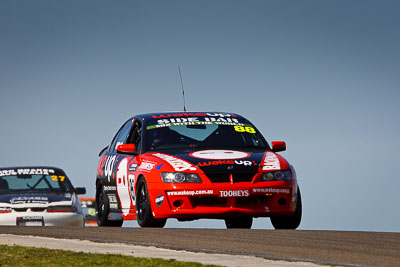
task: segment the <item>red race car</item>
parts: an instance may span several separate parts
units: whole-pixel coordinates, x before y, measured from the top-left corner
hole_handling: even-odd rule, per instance
[[[184,221],[205,218],[224,219],[227,228],[251,228],[253,217],[269,217],[275,229],[296,229],[300,224],[302,213],[301,197],[294,168],[289,162],[277,153],[286,149],[286,144],[282,141],[271,142],[271,147],[256,127],[243,117],[237,114],[218,112],[173,112],[136,115],[121,126],[110,145],[100,151],[96,182],[96,218],[99,226],[121,226],[124,220],[136,220],[141,227],[163,227],[169,217]]]

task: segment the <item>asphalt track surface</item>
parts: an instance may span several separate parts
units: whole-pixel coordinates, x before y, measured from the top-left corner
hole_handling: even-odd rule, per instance
[[[274,260],[303,261],[329,265],[360,266],[400,266],[400,233],[362,232],[338,231],[312,231],[290,230],[267,230],[217,229],[178,229],[168,228],[164,229],[148,228],[108,228],[46,227],[16,227],[0,226],[0,233],[5,234],[41,236],[56,238],[89,240],[99,242],[123,243],[136,245],[201,252],[256,256]]]

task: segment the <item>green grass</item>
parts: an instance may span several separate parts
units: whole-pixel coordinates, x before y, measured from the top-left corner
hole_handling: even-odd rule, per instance
[[[64,266],[116,266],[171,266],[175,267],[204,266],[217,266],[215,265],[205,265],[198,263],[181,262],[174,260],[168,260],[148,258],[139,258],[127,256],[123,256],[114,254],[94,254],[79,252],[75,252],[63,250],[56,250],[41,248],[37,248],[17,246],[10,246],[0,245],[0,266]]]

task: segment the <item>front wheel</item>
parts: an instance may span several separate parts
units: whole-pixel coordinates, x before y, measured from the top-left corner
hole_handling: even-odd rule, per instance
[[[123,220],[110,220],[109,221],[108,216],[110,212],[110,208],[108,198],[104,191],[102,184],[99,183],[96,187],[96,218],[98,226],[119,227],[121,227],[123,223]]]
[[[137,189],[136,204],[136,215],[138,224],[142,227],[156,227],[163,228],[166,223],[166,219],[156,219],[153,217],[150,202],[146,181],[143,178],[138,181]]]
[[[302,204],[300,190],[301,189],[297,188],[297,202],[295,212],[293,215],[289,216],[276,216],[270,217],[271,222],[275,229],[297,229],[300,224],[302,216]]]
[[[232,228],[245,229],[250,229],[252,225],[253,219],[253,217],[241,216],[239,217],[233,217],[225,218],[225,224],[228,229]]]

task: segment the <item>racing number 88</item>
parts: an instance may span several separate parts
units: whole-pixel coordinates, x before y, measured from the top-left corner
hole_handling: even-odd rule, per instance
[[[255,129],[251,127],[235,126],[234,127],[235,131],[240,132],[256,133]]]

